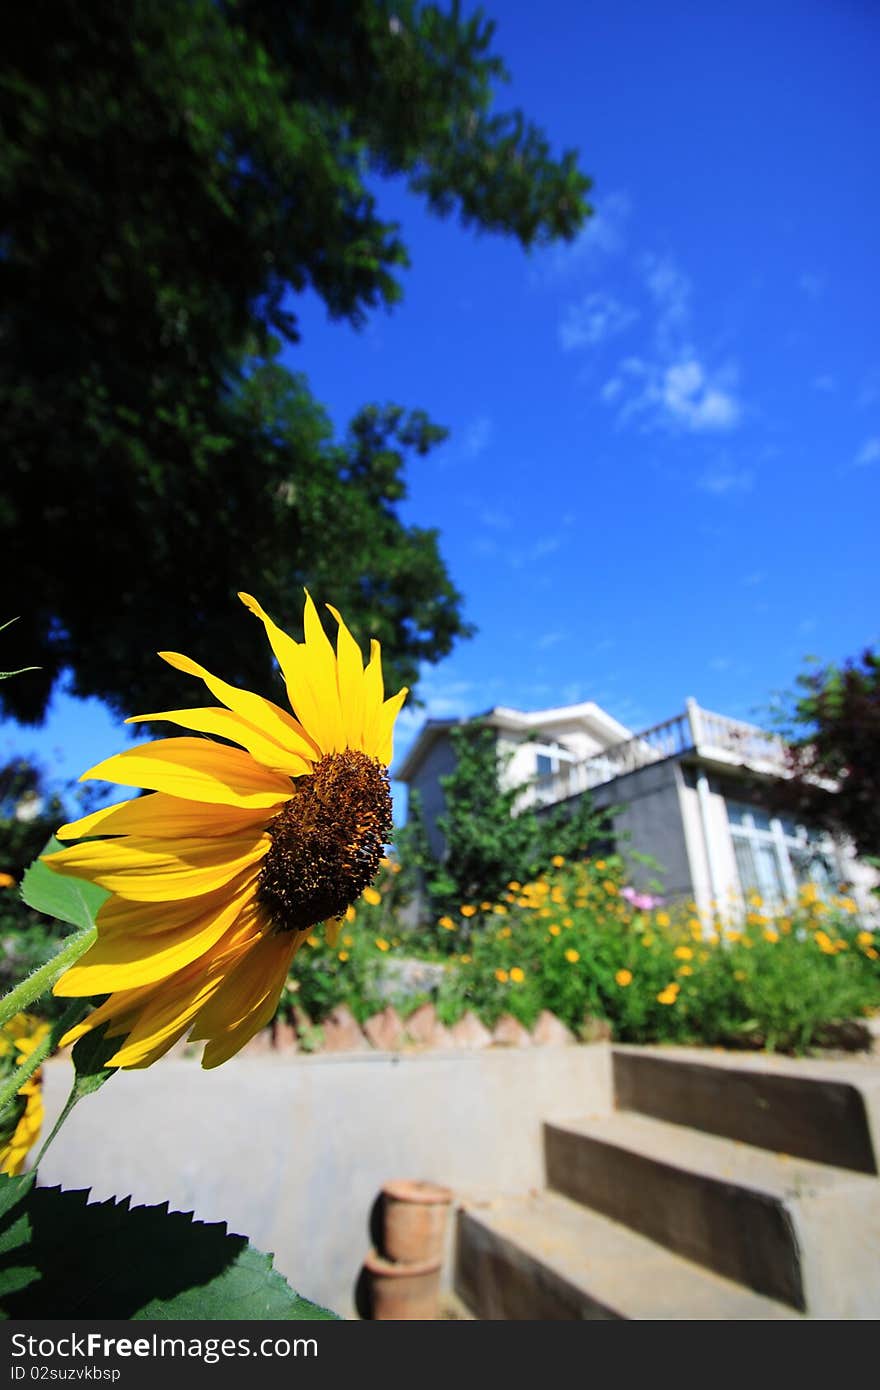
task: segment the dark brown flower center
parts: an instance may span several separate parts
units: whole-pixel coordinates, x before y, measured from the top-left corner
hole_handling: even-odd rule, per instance
[[[267,827],[272,843],[263,863],[258,882],[258,896],[278,930],[301,931],[343,914],[375,877],[384,848],[392,833],[392,805],[387,771],[381,763],[359,751],[349,750],[324,756],[316,765],[312,774],[296,778],[294,795]]]

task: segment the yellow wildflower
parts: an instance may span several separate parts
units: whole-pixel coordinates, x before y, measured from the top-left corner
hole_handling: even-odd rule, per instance
[[[476,907],[472,905],[463,905],[460,909],[460,914],[466,918],[469,918],[475,915],[477,911]]]
[[[676,947],[673,953],[675,957],[681,960],[688,961],[692,959],[694,954],[691,947],[685,945],[681,945]]]
[[[381,902],[381,894],[374,888],[369,886],[363,890],[362,898],[371,906],[378,906]]]
[[[503,984],[508,982],[508,972],[501,968],[495,970],[495,977],[498,982]]]
[[[670,915],[664,911],[661,911],[656,914],[655,921],[657,926],[661,928],[668,928],[671,923]]]
[[[684,977],[691,976],[693,973],[693,967],[686,964],[679,967],[677,973]]]
[[[522,983],[525,978],[525,972],[519,967],[514,965],[509,972],[511,981],[515,983]]]
[[[565,951],[565,959],[572,964],[576,963],[580,958],[579,952],[572,948],[570,948]]]
[[[565,860],[563,856],[559,855],[554,855],[551,860],[551,864],[555,867],[559,868],[565,864]]]
[[[617,971],[615,975],[615,982],[621,987],[626,987],[632,982],[633,976],[631,971],[625,968]]]
[[[342,962],[346,962],[349,958],[349,951],[343,950],[338,952],[338,959]]]
[[[448,931],[453,931],[457,930],[457,924],[448,916],[444,916],[439,919],[438,925]]]
[[[390,943],[382,937],[375,939],[375,944],[378,949],[383,952],[387,952],[390,948]]]
[[[672,982],[656,996],[658,1002],[667,1006],[676,1004],[679,987],[676,983]]]

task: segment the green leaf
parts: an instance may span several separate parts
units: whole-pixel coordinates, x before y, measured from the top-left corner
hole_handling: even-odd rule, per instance
[[[272,1265],[272,1257],[251,1247],[243,1236],[229,1234],[224,1223],[208,1224],[196,1220],[191,1213],[168,1212],[167,1205],[130,1207],[130,1199],[88,1203],[89,1192],[22,1187],[24,1180],[2,1176],[0,1188],[0,1319],[248,1320],[327,1320],[338,1316],[298,1295]]]
[[[25,872],[21,887],[21,895],[27,905],[37,911],[83,928],[93,928],[98,910],[109,894],[107,890],[84,880],[74,879],[55,873],[44,864],[41,856]],[[59,851],[64,847],[53,836],[43,850],[43,855]]]
[[[78,1100],[99,1090],[108,1079],[117,1071],[119,1067],[108,1067],[106,1063],[108,1058],[119,1049],[120,1039],[116,1037],[108,1039],[105,1035],[107,1025],[101,1028],[90,1031],[77,1041],[72,1050],[72,1059],[76,1074],[73,1088],[72,1099]]]

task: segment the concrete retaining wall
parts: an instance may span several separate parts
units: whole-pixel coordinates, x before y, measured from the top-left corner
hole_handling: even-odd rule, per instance
[[[76,1109],[41,1165],[41,1183],[91,1189],[95,1199],[131,1195],[136,1203],[164,1203],[208,1221],[226,1220],[230,1231],[247,1235],[258,1248],[274,1252],[276,1265],[302,1294],[346,1316],[352,1315],[355,1282],[369,1246],[368,1214],[383,1182],[396,1177],[434,1180],[469,1198],[527,1191],[543,1185],[541,1121],[609,1113],[612,1107],[610,1048],[600,1045],[449,1053],[242,1057],[208,1073],[192,1061],[169,1059],[148,1070],[121,1073]],[[71,1075],[67,1060],[54,1060],[44,1068],[47,1134],[66,1097]]]

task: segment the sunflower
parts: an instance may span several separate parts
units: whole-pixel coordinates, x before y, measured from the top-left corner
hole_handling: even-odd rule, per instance
[[[207,1043],[201,1065],[214,1068],[235,1054],[273,1016],[293,957],[316,925],[323,922],[332,944],[347,910],[374,878],[391,832],[391,802],[387,768],[391,760],[393,724],[408,690],[384,700],[380,647],[373,640],[368,665],[338,612],[327,605],[339,628],[335,653],[307,593],[302,644],[283,633],[250,595],[238,597],[262,621],[297,717],[254,693],[229,685],[179,653],[159,653],[173,668],[201,679],[222,706],[140,715],[126,722],[161,720],[227,741],[178,736],[140,745],[108,759],[82,774],[153,793],[88,815],[56,832],[63,841],[101,835],[44,857],[54,871],[98,883],[112,893],[97,912],[97,942],[56,982],[54,993],[69,997],[110,996],[60,1040],[63,1045],[106,1023],[108,1036],[125,1039],[107,1064],[127,1068],[148,1067],[185,1034]]]
[[[28,1152],[38,1138],[44,1118],[41,1071],[37,1070],[19,1089],[15,1098],[15,1103],[0,1121],[0,1172],[14,1177],[21,1172]],[[24,1013],[19,1013],[0,1028],[0,1072],[5,1076],[22,1064],[48,1031],[48,1024]]]

